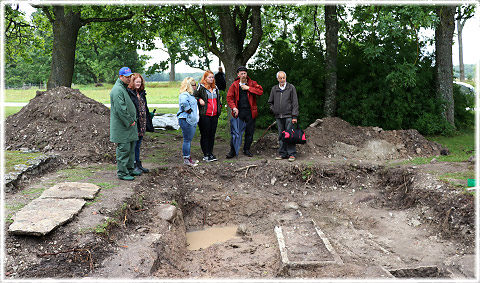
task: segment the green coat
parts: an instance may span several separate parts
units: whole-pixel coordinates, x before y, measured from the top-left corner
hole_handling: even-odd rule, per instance
[[[110,101],[111,105],[110,112],[110,141],[116,143],[125,143],[138,140],[138,133],[136,125],[132,126],[130,125],[137,120],[136,115],[136,109],[134,104],[128,94],[126,88],[127,86],[118,78],[110,93]]]

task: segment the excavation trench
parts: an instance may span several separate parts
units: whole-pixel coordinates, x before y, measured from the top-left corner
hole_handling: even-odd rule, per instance
[[[111,253],[91,277],[221,278],[403,278],[470,278],[471,265],[460,268],[458,263],[473,253],[474,219],[473,198],[452,191],[447,188],[434,188],[422,187],[421,177],[412,168],[387,168],[375,165],[357,165],[353,164],[331,165],[280,164],[261,160],[248,164],[218,163],[212,166],[192,168],[182,167],[160,169],[136,187],[135,194],[129,201],[130,213],[125,214],[126,224],[116,236],[116,244],[128,246],[128,250]],[[236,237],[198,249],[189,249],[186,234],[193,231],[234,225],[239,229]],[[171,222],[158,219],[158,206],[166,203],[175,204],[179,210],[177,217]]]

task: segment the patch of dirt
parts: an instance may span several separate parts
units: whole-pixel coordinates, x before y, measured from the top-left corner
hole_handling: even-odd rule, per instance
[[[109,141],[109,109],[102,104],[85,96],[78,90],[65,87],[59,87],[45,92],[38,92],[36,97],[31,100],[28,104],[15,114],[8,117],[5,121],[5,150],[18,150],[22,148],[35,149],[44,152],[54,152],[59,154],[65,163],[73,163],[107,161],[113,161],[115,157],[115,144]]]
[[[473,279],[475,275],[475,222],[474,196],[438,180],[438,174],[471,170],[469,163],[438,163],[419,166],[388,167],[382,162],[389,159],[440,154],[441,146],[427,141],[415,131],[383,131],[372,128],[353,127],[341,119],[329,118],[306,130],[308,143],[299,147],[297,161],[274,160],[278,147],[276,134],[269,133],[253,147],[254,157],[239,156],[228,160],[224,158],[229,149],[229,140],[217,137],[214,152],[220,161],[210,163],[202,162],[195,168],[183,166],[181,154],[182,136],[181,131],[147,135],[142,146],[145,167],[153,170],[131,182],[117,180],[113,165],[86,163],[78,166],[87,167],[94,174],[78,181],[104,184],[96,199],[83,209],[75,219],[42,238],[10,235],[5,224],[6,277],[10,279],[41,278],[66,278],[193,279],[232,278],[236,279],[349,278],[374,279],[395,278],[388,270],[420,270],[425,266],[446,272],[433,272],[429,278]],[[290,266],[283,264],[274,230],[275,226],[289,227],[291,231],[313,221],[319,226],[344,264]],[[187,250],[186,232],[215,226],[238,225],[243,227],[241,237],[194,251]],[[29,193],[33,188],[48,187],[63,180],[55,173],[49,173],[30,181],[25,189],[5,195],[6,206],[10,208],[33,197]],[[179,215],[173,223],[159,219],[159,206],[166,203],[177,204]],[[192,146],[192,154],[195,159],[201,159],[198,130]],[[95,152],[74,148],[73,153],[84,153],[85,160]],[[57,127],[64,122],[48,118],[44,121]],[[372,155],[379,147],[386,148],[381,155]],[[111,224],[102,232],[100,228],[107,222]],[[110,144],[106,130],[105,142]]]
[[[307,144],[299,146],[299,150],[302,154],[311,155],[315,155],[324,158],[365,159],[370,160],[387,160],[412,157],[425,156],[432,156],[439,155],[446,152],[444,148],[440,144],[426,140],[417,130],[401,130],[385,131],[377,127],[368,127],[352,126],[347,122],[337,117],[329,118],[319,119],[305,130],[307,138]]]

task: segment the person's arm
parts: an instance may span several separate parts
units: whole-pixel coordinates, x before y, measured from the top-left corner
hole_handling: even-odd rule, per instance
[[[252,93],[258,96],[261,96],[263,94],[263,90],[262,86],[257,83],[256,81],[250,80],[248,84],[248,88],[247,90]]]
[[[233,84],[229,87],[228,93],[227,91],[227,105],[232,109],[232,113],[233,111],[235,118],[238,113],[238,109],[236,107],[235,94],[235,83],[231,83]]]
[[[114,91],[112,94],[112,98],[114,102],[112,111],[114,111],[114,112],[119,119],[125,126],[126,127],[135,125],[135,123],[136,117],[131,117],[128,111],[127,112],[127,107],[124,94],[120,91]],[[130,97],[127,98],[130,99]]]

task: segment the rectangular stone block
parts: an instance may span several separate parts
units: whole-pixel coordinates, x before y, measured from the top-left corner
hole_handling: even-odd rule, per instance
[[[8,232],[15,234],[42,236],[48,233],[57,227],[71,220],[82,208],[86,202],[85,200],[77,199],[68,199],[40,198],[34,200],[15,214],[13,218],[14,222],[9,227]]]
[[[50,188],[44,191],[40,198],[51,198],[68,199],[73,198],[90,200],[95,198],[96,193],[101,189],[96,185],[88,183],[70,182],[66,182],[57,184]]]

